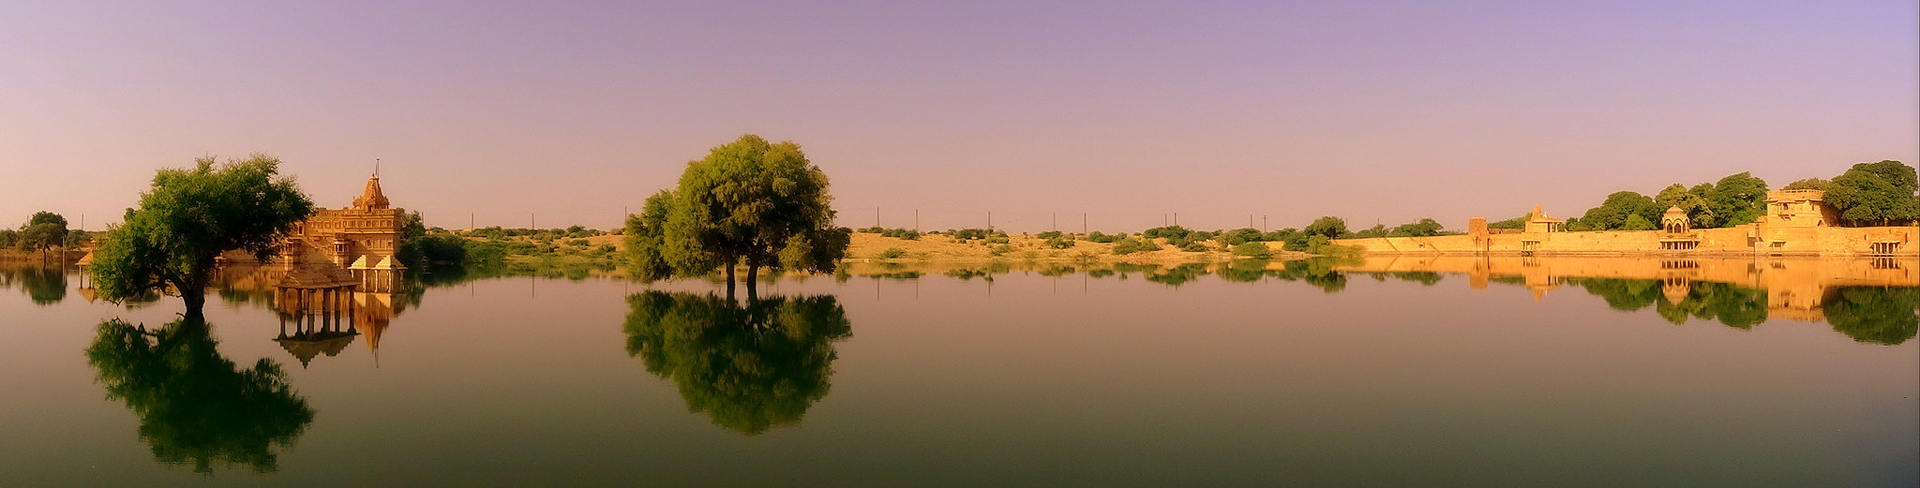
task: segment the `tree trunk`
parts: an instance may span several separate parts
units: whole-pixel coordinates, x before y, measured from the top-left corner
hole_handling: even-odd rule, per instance
[[[746,285],[749,302],[757,300],[757,276],[758,266],[753,264],[749,264],[746,281]]]
[[[204,319],[204,314],[205,296],[203,287],[190,290],[186,289],[180,290],[184,302],[186,306],[185,317],[189,319]]]
[[[727,296],[730,301],[735,297],[735,286],[736,282],[735,277],[735,272],[736,274],[734,263],[729,263],[725,264],[727,280]]]

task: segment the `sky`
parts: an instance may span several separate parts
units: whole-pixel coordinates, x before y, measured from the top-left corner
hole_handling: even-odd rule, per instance
[[[189,166],[197,156],[275,155],[319,206],[343,207],[358,195],[378,158],[386,195],[436,226],[616,226],[650,194],[673,185],[687,162],[745,133],[797,142],[830,178],[841,225],[904,227],[935,229],[986,226],[1022,231],[1078,230],[1083,212],[1093,230],[1132,231],[1160,225],[1174,212],[1187,228],[1300,227],[1321,215],[1341,216],[1357,227],[1433,218],[1457,230],[1471,217],[1510,218],[1541,204],[1551,216],[1577,215],[1616,190],[1654,193],[1673,182],[1693,184],[1748,170],[1777,187],[1798,178],[1835,176],[1854,163],[1889,159],[1920,163],[1920,8],[1914,1],[1222,2],[999,1],[937,2],[433,2],[40,2],[0,0],[0,227],[18,226],[35,210],[53,210],[98,231],[135,204],[157,168]]]

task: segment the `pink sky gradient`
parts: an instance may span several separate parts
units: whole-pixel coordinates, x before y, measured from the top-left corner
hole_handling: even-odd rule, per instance
[[[1618,189],[1653,193],[1671,182],[1696,183],[1747,170],[1777,186],[1802,177],[1832,177],[1852,163],[1885,159],[1920,162],[1920,11],[1912,1],[1760,2],[991,2],[525,2],[158,3],[74,1],[0,4],[0,227],[19,225],[33,210],[53,210],[100,230],[134,202],[157,167],[186,165],[199,155],[276,154],[321,206],[345,206],[381,157],[387,195],[439,226],[524,226],[535,212],[541,226],[617,226],[622,209],[673,183],[685,162],[746,132],[800,143],[833,180],[842,225],[867,226],[880,205],[887,226],[911,226],[915,207],[925,229],[984,225],[986,211],[1009,230],[1045,231],[1052,212],[1071,230],[1088,211],[1095,229],[1130,232],[1158,224],[1172,211],[1190,228],[1237,227],[1264,213],[1275,227],[1299,227],[1318,215],[1339,215],[1359,227],[1431,217],[1457,229],[1470,217],[1510,218],[1539,203],[1555,216],[1575,215]]]

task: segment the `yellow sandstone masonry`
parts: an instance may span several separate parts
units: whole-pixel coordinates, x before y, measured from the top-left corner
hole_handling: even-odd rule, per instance
[[[1560,230],[1560,220],[1548,218],[1536,207],[1524,231],[1503,233],[1487,228],[1483,218],[1470,221],[1467,235],[1420,237],[1396,237],[1334,240],[1337,245],[1355,246],[1369,254],[1450,255],[1522,255],[1605,256],[1650,255],[1696,256],[1706,255],[1855,256],[1912,256],[1920,253],[1920,226],[1862,227],[1836,227],[1837,213],[1823,201],[1823,192],[1816,190],[1782,190],[1769,193],[1766,217],[1757,223],[1722,229],[1692,229],[1678,209],[1671,209],[1662,219],[1662,229],[1643,231],[1595,231],[1571,232]]]

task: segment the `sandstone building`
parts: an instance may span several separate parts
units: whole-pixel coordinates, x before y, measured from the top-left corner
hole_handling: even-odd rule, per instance
[[[1767,215],[1756,223],[1717,229],[1695,229],[1682,210],[1671,207],[1661,219],[1661,229],[1642,231],[1564,231],[1564,220],[1548,217],[1536,206],[1520,232],[1488,229],[1483,218],[1470,220],[1467,234],[1425,237],[1394,237],[1334,240],[1335,244],[1355,246],[1370,254],[1572,255],[1625,255],[1650,254],[1697,255],[1846,255],[1909,256],[1920,254],[1920,226],[1868,227],[1837,227],[1838,213],[1824,201],[1824,192],[1817,190],[1781,190],[1769,192],[1766,202]]]

